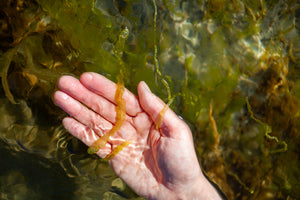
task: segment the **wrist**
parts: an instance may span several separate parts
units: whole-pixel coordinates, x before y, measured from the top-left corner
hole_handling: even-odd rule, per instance
[[[176,196],[176,199],[185,200],[220,200],[222,199],[218,192],[208,180],[203,176],[202,178],[198,178],[200,179],[195,183],[185,188],[185,190],[180,193],[179,192]]]

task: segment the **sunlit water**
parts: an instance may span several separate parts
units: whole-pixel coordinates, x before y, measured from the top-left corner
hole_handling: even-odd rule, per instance
[[[60,122],[66,114],[53,103],[53,95],[57,80],[62,74],[70,74],[77,77],[85,71],[95,71],[114,81],[119,73],[119,64],[115,52],[118,39],[123,30],[128,28],[129,34],[125,43],[122,58],[125,68],[125,86],[136,93],[136,84],[142,80],[146,81],[154,92],[166,102],[170,96],[176,98],[171,106],[191,127],[199,160],[206,174],[223,192],[230,199],[295,199],[300,198],[298,178],[300,174],[299,151],[300,140],[299,136],[300,60],[300,39],[299,35],[300,5],[297,1],[261,1],[194,0],[190,1],[168,0],[159,1],[143,0],[124,1],[98,0],[91,1],[79,0],[62,0],[58,1],[40,0],[16,1],[9,0],[0,2],[0,69],[1,77],[0,100],[0,199],[140,199],[115,175],[106,162],[101,162],[97,156],[87,154],[87,147],[66,132]]]

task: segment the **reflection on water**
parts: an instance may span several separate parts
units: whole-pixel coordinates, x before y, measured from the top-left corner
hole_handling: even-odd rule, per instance
[[[0,155],[2,159],[0,169],[1,173],[0,178],[0,195],[1,199],[50,199],[73,199],[75,190],[77,189],[75,182],[67,176],[63,169],[56,163],[41,156],[35,154],[31,154],[21,151],[14,151],[1,141]],[[68,184],[68,188],[64,186]]]
[[[299,152],[300,138],[299,130],[300,66],[300,3],[295,0],[254,1],[204,0],[168,0],[158,1],[140,0],[95,0],[91,1],[77,0],[61,0],[57,1],[41,0],[9,0],[0,2],[0,72],[1,76],[0,99],[0,152],[1,156],[0,199],[120,199],[139,198],[116,176],[105,162],[101,162],[96,156],[87,154],[87,147],[67,133],[60,124],[66,114],[54,105],[52,97],[55,90],[58,77],[64,74],[71,74],[77,77],[83,72],[88,71],[98,72],[115,81],[119,72],[118,61],[113,51],[117,43],[119,35],[126,26],[129,32],[121,59],[126,69],[125,86],[135,92],[138,81],[144,80],[150,85],[151,89],[163,99],[167,101],[168,93],[161,79],[167,82],[173,95],[178,94],[171,107],[187,121],[193,131],[196,147],[200,162],[208,177],[215,182],[229,199],[295,199],[300,198],[298,178],[300,174]],[[154,7],[157,7],[157,17],[154,21]],[[158,75],[157,65],[163,76]],[[157,49],[158,64],[155,62]]]

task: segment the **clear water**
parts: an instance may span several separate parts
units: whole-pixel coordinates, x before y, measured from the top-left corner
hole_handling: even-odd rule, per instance
[[[300,3],[293,0],[255,1],[237,0],[233,1],[223,0],[193,0],[189,1],[179,0],[114,0],[63,0],[55,1],[43,0],[13,1],[0,1],[0,70],[1,76],[0,99],[0,199],[139,199],[113,172],[105,162],[101,162],[98,158],[87,154],[87,147],[67,133],[61,125],[61,121],[66,114],[53,103],[53,93],[56,89],[57,79],[64,74],[70,74],[76,77],[86,71],[96,71],[115,81],[120,69],[116,57],[113,52],[119,36],[126,26],[129,31],[129,36],[125,43],[122,59],[126,68],[124,81],[127,88],[135,92],[137,83],[142,80],[146,81],[157,95],[167,102],[169,96],[176,96],[171,108],[188,123],[192,130],[200,163],[210,180],[214,182],[229,199],[300,199],[299,170],[300,120],[299,113],[300,83],[299,79],[300,61]],[[162,82],[163,78],[169,84],[167,89]],[[216,142],[216,134],[220,141]]]

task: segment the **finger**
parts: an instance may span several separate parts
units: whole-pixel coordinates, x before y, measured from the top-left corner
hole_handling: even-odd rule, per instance
[[[68,130],[68,132],[80,140],[85,144],[88,146],[91,146],[95,141],[99,139],[99,135],[92,129],[82,124],[74,119],[70,117],[66,117],[65,119],[64,117],[63,123],[64,127]],[[105,158],[111,151],[111,144],[107,143],[105,147],[101,148],[97,153],[101,158]]]
[[[141,106],[149,115],[156,125],[160,119],[160,112],[163,110],[166,104],[164,102],[151,92],[149,88],[146,83],[142,81],[142,82],[139,83],[138,88],[138,92]],[[172,133],[179,133],[182,129],[184,125],[184,124],[170,108],[168,108],[165,112],[161,117],[162,117],[161,122],[159,127],[163,135],[171,137],[176,137],[179,135],[175,135]]]
[[[83,124],[95,130],[99,130],[99,132],[107,133],[112,127],[112,124],[106,120],[96,113],[89,109],[85,106],[67,94],[61,91],[56,91],[54,95],[54,99],[58,106],[62,108],[63,110]]]
[[[146,138],[148,136],[149,132],[150,129],[153,124],[153,122],[149,115],[145,112],[141,112],[140,114],[139,112],[135,118],[133,118],[133,126],[134,126],[136,130],[142,138],[144,137]]]
[[[74,98],[83,103],[99,114],[107,120],[111,122],[111,123],[115,123],[116,119],[115,105],[106,99],[92,92],[86,88],[81,84],[79,80],[71,76],[63,76],[58,80],[58,85],[61,90],[69,95]]]
[[[115,95],[116,89],[117,87],[115,83],[109,80],[103,76],[99,74],[91,72],[86,72],[81,75],[80,80],[80,81],[85,87],[99,95],[102,96],[110,101],[115,103]],[[125,90],[123,96],[124,101],[125,99],[126,105],[126,111],[128,115],[132,116],[136,116],[137,114],[138,113],[142,111],[141,106],[140,108],[139,102],[136,96],[126,89]]]

